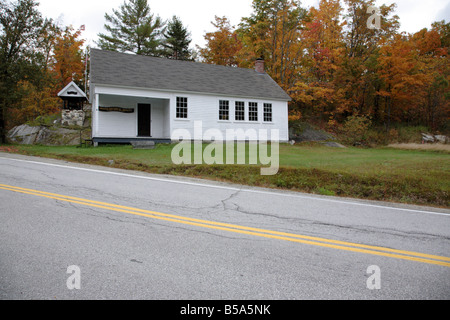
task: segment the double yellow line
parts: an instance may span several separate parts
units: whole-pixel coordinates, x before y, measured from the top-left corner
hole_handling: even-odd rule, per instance
[[[0,184],[0,189],[26,194],[93,207],[145,217],[155,219],[173,222],[200,227],[243,234],[306,244],[341,250],[375,255],[407,260],[450,267],[450,258],[447,257],[415,252],[361,244],[329,239],[296,234],[275,231],[263,229],[205,220],[186,217],[147,210],[112,204],[103,202],[68,196],[30,189],[7,185]]]

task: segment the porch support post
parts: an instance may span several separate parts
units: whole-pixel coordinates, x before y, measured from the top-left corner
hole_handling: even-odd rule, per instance
[[[99,94],[95,94],[94,96],[92,108],[92,125],[93,123],[92,133],[93,137],[96,137],[98,135],[99,111],[98,112],[99,106]]]

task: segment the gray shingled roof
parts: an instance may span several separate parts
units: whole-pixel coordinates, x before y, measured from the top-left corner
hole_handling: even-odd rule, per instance
[[[164,90],[215,94],[242,97],[263,98],[281,100],[290,100],[290,98],[278,84],[268,74],[261,74],[252,69],[237,68],[161,58],[114,52],[95,49],[91,49],[91,60],[90,79],[93,84],[115,85],[119,86],[143,88]]]

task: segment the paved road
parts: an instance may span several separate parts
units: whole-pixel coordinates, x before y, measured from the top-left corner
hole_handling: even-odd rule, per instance
[[[450,210],[346,199],[239,186],[178,177],[159,176],[136,172],[0,153],[0,299],[250,299],[254,300],[305,299],[450,299]]]

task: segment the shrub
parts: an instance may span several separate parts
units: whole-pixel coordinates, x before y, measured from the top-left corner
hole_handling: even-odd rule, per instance
[[[421,143],[421,139],[422,139],[421,133],[429,132],[429,128],[422,126],[403,126],[398,128],[399,137],[397,142],[402,143]]]
[[[373,128],[369,129],[365,136],[366,138],[367,143],[374,145],[387,145],[388,141],[385,132],[382,128]]]
[[[392,143],[398,142],[399,138],[399,132],[395,129],[390,129],[388,133],[388,141]]]
[[[370,117],[362,115],[353,115],[348,117],[341,128],[341,132],[343,136],[344,142],[351,144],[362,143],[366,140],[366,135],[370,126],[371,126],[371,121]]]
[[[43,115],[39,116],[33,120],[32,121],[28,121],[27,124],[31,126],[45,126],[49,127],[54,125],[55,121],[59,120],[60,116],[59,114],[52,114],[50,115]]]

